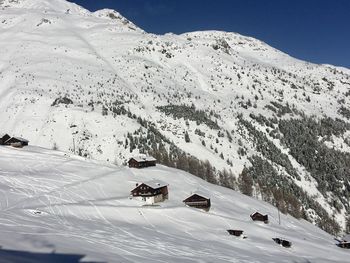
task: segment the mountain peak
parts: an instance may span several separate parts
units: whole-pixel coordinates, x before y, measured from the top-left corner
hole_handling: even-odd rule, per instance
[[[130,30],[144,31],[138,27],[133,23],[123,16],[120,13],[115,10],[105,8],[107,9],[102,9],[97,11],[92,14],[95,16],[101,18],[106,18],[121,24],[122,25],[129,27]]]

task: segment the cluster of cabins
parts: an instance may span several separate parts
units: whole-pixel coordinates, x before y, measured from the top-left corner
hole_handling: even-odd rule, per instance
[[[135,188],[131,190],[131,196],[135,199],[143,201],[148,205],[152,205],[156,203],[161,202],[168,199],[169,195],[167,183],[159,180],[152,180],[147,182],[137,183]],[[191,207],[199,208],[204,210],[209,211],[211,204],[210,199],[207,195],[203,193],[195,192],[182,201],[187,205]],[[156,166],[156,159],[151,156],[141,156],[139,157],[133,157],[129,159],[128,164],[130,168],[142,168]]]
[[[131,190],[131,196],[137,200],[144,201],[146,205],[153,205],[157,203],[165,201],[169,198],[168,184],[160,180],[152,180],[147,182],[137,183],[135,188]],[[183,200],[183,203],[188,206],[208,211],[210,210],[211,204],[210,198],[207,194],[202,192],[196,191]],[[139,157],[133,157],[129,159],[128,164],[130,168],[142,168],[156,166],[156,159],[150,156],[141,156]],[[250,216],[253,221],[260,221],[268,224],[268,215],[264,215],[258,212],[251,214]],[[235,236],[242,236],[244,230],[232,229],[228,229],[228,233]]]
[[[0,145],[6,145],[21,148],[24,146],[28,146],[29,141],[23,138],[17,137],[12,137],[8,134],[0,134]]]
[[[160,180],[153,180],[145,182],[139,184],[137,183],[135,188],[131,191],[131,195],[134,199],[138,200],[143,201],[148,205],[152,205],[156,203],[162,202],[168,199],[169,195],[168,188],[168,184]],[[206,211],[209,211],[211,205],[210,198],[202,194],[195,192],[183,201],[188,206],[202,209]]]
[[[156,203],[161,202],[169,198],[168,184],[162,181],[158,180],[153,180],[141,183],[136,185],[136,186],[131,192],[131,196],[136,199],[143,201],[148,205],[152,205]],[[182,201],[187,206],[209,211],[211,204],[210,198],[207,194],[200,192],[194,192]],[[140,157],[134,157],[129,160],[128,164],[130,168],[142,168],[156,166],[156,159],[150,156],[142,156]],[[255,212],[250,215],[251,220],[256,221],[264,222],[266,224],[269,222],[268,215],[259,213],[261,212]],[[276,237],[277,238],[271,238],[274,242],[286,248],[290,248],[292,246],[292,242],[288,241],[288,240]],[[239,237],[247,238],[243,234],[244,231],[240,229],[228,229],[227,232],[231,235]],[[349,241],[345,240],[339,240],[337,246],[350,249],[350,236],[348,237]]]
[[[168,185],[167,183],[159,180],[152,180],[147,182],[137,183],[135,188],[131,190],[131,196],[136,199],[143,201],[147,204],[150,205],[167,200],[169,196]],[[185,199],[183,201],[184,204],[191,207],[202,209],[209,212],[211,205],[210,197],[205,193],[203,193],[198,191],[193,193]],[[140,156],[138,157],[133,157],[129,159],[128,164],[130,168],[142,168],[156,166],[156,159],[151,156]],[[256,212],[251,215],[252,220],[257,221],[262,221],[268,224],[268,215],[263,215],[258,212]]]

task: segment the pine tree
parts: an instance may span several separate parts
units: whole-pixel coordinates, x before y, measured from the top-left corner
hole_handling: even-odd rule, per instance
[[[58,150],[58,147],[56,142],[54,142],[52,149],[53,150]]]
[[[103,104],[102,109],[102,115],[104,116],[108,115],[108,110]]]
[[[188,143],[191,141],[189,135],[187,131],[185,133],[185,142]]]
[[[204,164],[205,168],[205,177],[206,181],[207,181],[211,183],[216,183],[216,179],[213,171],[213,168],[208,160],[206,160]]]
[[[249,196],[252,196],[253,190],[253,180],[251,177],[248,173],[246,168],[245,167],[239,177],[239,189],[241,192],[242,193]]]
[[[345,232],[348,234],[350,234],[350,214],[348,214],[346,220]]]

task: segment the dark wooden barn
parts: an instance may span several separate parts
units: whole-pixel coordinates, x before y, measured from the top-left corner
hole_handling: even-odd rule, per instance
[[[350,234],[349,234],[345,236],[341,239],[339,239],[335,238],[336,241],[338,241],[338,245],[337,243],[336,245],[341,248],[350,249]]]
[[[226,231],[231,235],[233,235],[239,237],[242,235],[244,231],[242,230],[236,230],[230,229]]]
[[[146,156],[144,157],[133,157],[129,159],[128,163],[129,167],[134,168],[143,168],[147,167],[156,166],[156,161],[157,161],[154,157],[150,156]]]
[[[256,212],[250,215],[250,216],[253,221],[261,221],[265,223],[268,223],[268,215],[264,215],[258,212]]]
[[[148,204],[152,204],[164,201],[164,200],[168,199],[168,184],[164,182],[156,180],[152,180],[152,181],[145,182],[140,184],[137,184],[135,188],[131,191],[131,195],[135,198],[144,201]]]
[[[278,238],[272,238],[276,243],[284,247],[289,248],[292,246],[292,242],[289,241],[284,239]]]
[[[209,197],[202,193],[193,193],[193,194],[184,200],[183,201],[185,204],[191,207],[193,207],[206,210],[208,212],[211,206],[211,202]]]
[[[337,244],[336,245],[341,248],[350,249],[350,242],[344,241],[342,241]]]
[[[7,134],[0,134],[0,145],[5,145],[6,141],[10,139],[11,137]]]
[[[5,144],[6,145],[10,145],[15,147],[19,147],[28,146],[29,142],[28,140],[18,137],[12,137],[6,141]]]

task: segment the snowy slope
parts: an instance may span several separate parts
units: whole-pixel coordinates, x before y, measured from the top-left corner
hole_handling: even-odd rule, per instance
[[[348,251],[335,247],[333,237],[307,222],[283,215],[279,226],[277,210],[271,205],[240,194],[234,191],[210,184],[187,173],[160,165],[156,167],[139,170],[113,166],[106,166],[61,152],[35,147],[20,149],[8,147],[0,147],[0,245],[4,248],[40,252],[75,253],[88,255],[84,260],[95,260],[111,262],[318,262],[347,262]],[[130,190],[135,187],[135,183],[152,179],[162,180],[169,183],[169,200],[154,207],[143,207],[142,202],[129,199]],[[210,194],[212,207],[209,213],[184,206],[182,202],[190,193],[199,190]],[[249,216],[255,210],[269,214],[270,224],[254,223]],[[275,237],[285,238],[293,242],[292,248],[288,249],[279,246],[271,240]],[[247,239],[238,238],[228,235],[226,230],[231,228],[242,229]]]
[[[85,14],[89,12],[85,9],[73,3],[70,3],[64,0],[56,0],[52,1],[44,0],[0,0],[0,7],[11,8],[32,9],[41,10],[45,12],[65,12],[69,13],[72,12],[76,14]]]
[[[213,31],[195,32],[178,35],[171,34],[161,35],[148,34],[114,10],[105,9],[92,13],[72,3],[62,0],[0,0],[0,131],[27,138],[31,144],[78,154],[93,159],[120,164],[137,151],[141,144],[132,149],[129,133],[137,137],[148,137],[149,128],[141,125],[140,118],[149,121],[162,136],[166,149],[170,149],[169,143],[164,141],[164,137],[185,152],[203,161],[208,160],[218,170],[228,169],[237,178],[244,168],[252,165],[248,157],[262,154],[254,143],[252,137],[241,125],[238,115],[251,121],[255,129],[264,133],[288,159],[301,178],[300,182],[285,172],[284,174],[321,205],[344,229],[347,212],[344,207],[335,211],[332,194],[321,193],[315,180],[300,162],[290,154],[290,149],[277,138],[270,136],[271,129],[252,119],[250,113],[280,120],[309,116],[337,118],[348,123],[347,115],[339,113],[350,108],[350,70],[329,65],[317,65],[295,59],[256,39],[233,33]],[[205,122],[174,117],[159,110],[157,106],[174,105],[195,105],[196,110],[203,110],[210,121],[217,123],[219,129],[215,129]],[[343,152],[349,152],[350,131],[333,137],[325,145]],[[278,115],[270,103],[276,103],[293,108],[293,113]],[[285,168],[269,160],[279,172]],[[189,133],[190,142],[185,143],[184,134]],[[346,189],[346,182],[339,179]],[[146,142],[153,147],[154,143]],[[273,129],[279,128],[277,123]],[[245,154],[240,154],[244,148]]]

